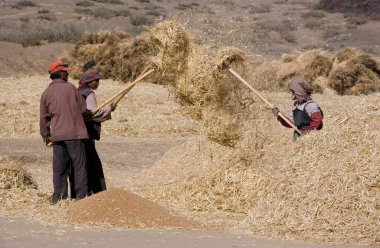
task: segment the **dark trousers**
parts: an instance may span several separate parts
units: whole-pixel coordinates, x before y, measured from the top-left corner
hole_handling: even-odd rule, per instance
[[[62,199],[66,199],[68,195],[68,177],[71,172],[73,180],[70,180],[71,193],[74,198],[81,199],[87,196],[87,176],[84,144],[82,140],[68,140],[66,141],[62,141],[54,142],[53,147],[53,181],[54,191],[52,197],[52,203],[56,203]]]
[[[91,139],[84,142],[86,158],[86,163],[88,178],[88,195],[94,194],[102,191],[106,190],[106,185],[103,171],[102,164],[95,147],[95,140]]]

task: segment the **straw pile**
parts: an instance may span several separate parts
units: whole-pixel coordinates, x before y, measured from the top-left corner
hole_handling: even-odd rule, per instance
[[[166,209],[148,200],[142,198],[125,190],[119,189],[110,189],[79,201],[71,205],[68,210],[68,215],[72,223],[85,223],[93,225],[104,225],[116,227],[133,228],[185,228],[187,229],[199,227],[198,223],[188,220],[181,216],[172,214]]]
[[[21,189],[37,189],[37,184],[29,172],[28,172],[20,165],[8,160],[11,164],[6,166],[1,166],[0,169],[0,190],[5,190],[18,188]],[[4,163],[3,161],[2,164]]]
[[[283,82],[288,80],[292,77],[298,75],[303,75],[307,81],[313,82],[318,76],[327,77],[332,67],[333,63],[331,56],[328,52],[321,50],[312,50],[301,53],[296,53],[288,55],[284,55],[282,59],[283,65],[279,69],[277,73],[278,79]]]
[[[152,168],[141,174],[136,180],[135,189],[152,199],[162,202],[196,219],[204,220],[210,224],[221,224],[250,231],[254,234],[265,237],[289,239],[299,239],[325,243],[377,244],[380,220],[380,156],[378,156],[378,142],[380,135],[377,126],[380,119],[380,102],[379,94],[364,97],[317,95],[317,100],[325,110],[325,126],[322,131],[311,133],[295,143],[290,142],[291,131],[281,126],[269,112],[259,108],[252,109],[260,114],[249,123],[255,128],[245,134],[235,148],[228,148],[203,139],[196,139],[183,144],[170,151]],[[286,93],[264,93],[268,99],[274,98],[285,103],[289,97]],[[287,108],[292,105],[289,98]]]
[[[356,49],[346,48],[334,54],[320,49],[307,51],[302,53],[298,52],[283,55],[282,60],[265,62],[252,71],[252,80],[255,86],[259,89],[271,90],[276,89],[287,89],[288,85],[288,79],[296,75],[301,75],[311,82],[315,91],[321,93],[330,93],[334,92],[340,95],[351,95],[368,94],[372,92],[376,92],[380,90],[380,64],[378,60],[369,54],[355,50]]]
[[[126,82],[134,79],[147,67],[154,67],[156,71],[152,81],[157,83],[164,84],[173,83],[176,79],[186,68],[186,60],[189,49],[189,40],[186,33],[180,25],[173,21],[166,21],[143,33],[134,39],[130,38],[127,34],[114,31],[110,32],[86,33],[82,38],[63,60],[69,63],[74,69],[71,75],[75,78],[79,78],[82,74],[82,67],[84,63],[90,60],[95,60],[97,63],[96,69],[100,70],[104,78],[110,78]]]
[[[82,67],[84,63],[90,60],[94,60],[98,63],[95,68],[102,72],[103,78],[111,78],[117,80],[127,81],[136,77],[140,74],[146,65],[147,62],[145,56],[149,55],[152,51],[147,41],[139,38],[133,39],[126,34],[114,31],[110,32],[104,31],[106,32],[92,33],[85,33],[82,38],[63,60],[70,64],[73,69],[70,75],[75,78],[79,78],[83,74]]]
[[[0,215],[5,217],[6,216],[18,217],[32,219],[48,225],[55,225],[67,223],[67,218],[65,218],[65,210],[68,204],[68,201],[61,202],[60,204],[54,206],[50,204],[50,194],[37,189],[37,185],[36,181],[29,172],[22,167],[18,161],[8,158],[0,158]]]
[[[328,77],[328,85],[335,90],[341,95],[352,95],[367,94],[380,91],[380,63],[373,58],[369,54],[363,53],[356,53],[352,50],[346,49],[337,54],[334,66]]]

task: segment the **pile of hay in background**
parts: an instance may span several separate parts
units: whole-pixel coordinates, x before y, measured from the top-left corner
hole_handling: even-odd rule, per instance
[[[372,92],[378,92],[380,89],[380,63],[378,59],[367,53],[361,52],[350,48],[346,48],[334,54],[320,49],[303,52],[297,52],[283,55],[282,61],[269,61],[261,63],[257,68],[252,68],[249,76],[252,80],[254,86],[262,90],[281,90],[288,89],[288,83],[290,78],[296,75],[301,75],[311,82],[315,91],[321,93],[329,93],[334,92],[340,95],[351,95],[368,94]]]
[[[118,68],[116,66],[118,56],[122,47],[128,46],[131,50],[135,48],[133,40],[126,34],[114,31],[109,32],[105,31],[106,32],[90,33],[85,33],[82,37],[81,41],[78,42],[73,49],[69,51],[67,55],[62,59],[74,69],[70,72],[70,76],[78,80],[83,75],[83,64],[90,60],[95,60],[97,64],[97,69],[101,71],[104,78],[123,79],[115,73]],[[127,63],[133,66],[133,65],[137,64],[134,57],[125,56],[123,59],[128,59]],[[130,76],[135,73],[130,66],[125,66],[123,76],[126,72]],[[130,55],[134,56],[134,53],[126,55]]]
[[[328,85],[341,95],[352,95],[367,94],[380,91],[380,62],[367,53],[357,52],[351,49],[344,49],[335,56],[336,61],[333,68],[328,76]]]
[[[242,228],[262,237],[307,240],[320,243],[339,243],[376,244],[378,240],[380,217],[380,157],[378,153],[378,142],[380,135],[377,126],[380,119],[380,99],[378,93],[366,97],[315,95],[316,100],[322,105],[325,115],[325,125],[322,131],[311,133],[295,143],[291,142],[292,131],[281,126],[275,119],[270,112],[259,106],[251,107],[255,117],[251,120],[252,130],[244,134],[235,148],[228,148],[203,139],[192,140],[170,151],[153,167],[137,177],[135,181],[134,190],[150,198],[163,203],[196,219],[203,220],[210,224],[221,224],[235,228]],[[281,109],[290,109],[292,99],[285,93],[263,93]]]
[[[82,70],[83,64],[90,60],[95,60],[97,63],[96,67],[102,74],[103,78],[109,78],[126,82],[135,79],[147,67],[155,68],[156,72],[151,79],[154,82],[162,84],[169,84],[174,82],[178,76],[186,69],[187,57],[189,49],[189,40],[185,31],[179,24],[173,21],[167,21],[159,24],[149,30],[147,30],[137,37],[132,40],[127,34],[113,31],[111,32],[89,33],[85,34],[82,38],[63,60],[70,64],[75,69],[71,75],[75,78],[79,78],[83,72]]]

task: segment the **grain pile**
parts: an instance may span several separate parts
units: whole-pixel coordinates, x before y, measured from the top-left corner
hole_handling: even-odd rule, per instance
[[[84,223],[92,225],[105,225],[114,227],[135,228],[183,228],[188,229],[200,227],[198,224],[183,217],[170,212],[164,208],[151,201],[147,200],[125,190],[119,189],[110,189],[79,201],[72,204],[68,210],[68,215],[73,223]]]
[[[270,112],[259,107],[251,110],[261,113],[252,120],[252,130],[244,134],[236,148],[228,148],[203,139],[192,140],[170,151],[152,168],[136,178],[135,190],[154,200],[160,201],[192,217],[205,220],[210,224],[221,224],[250,231],[254,234],[265,237],[289,239],[299,239],[323,243],[339,243],[376,244],[380,230],[380,161],[378,140],[380,136],[377,126],[380,119],[380,102],[378,93],[366,97],[315,95],[325,112],[325,126],[322,131],[312,133],[295,143],[291,142],[291,131],[280,126]],[[292,105],[288,95],[276,93],[265,93],[266,98],[288,103],[287,108]],[[280,109],[285,109],[284,105],[279,104]]]

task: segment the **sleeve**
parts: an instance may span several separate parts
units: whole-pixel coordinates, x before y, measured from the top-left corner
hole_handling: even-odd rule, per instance
[[[311,102],[305,106],[305,109],[307,113],[311,118],[311,122],[309,127],[306,129],[310,131],[321,127],[323,124],[323,117],[321,111],[321,110],[318,104],[314,102]]]
[[[81,95],[79,91],[75,89],[76,93],[77,102],[85,122],[90,120],[92,116],[92,112],[89,110],[87,106],[86,101],[82,95]]]
[[[44,140],[47,137],[50,132],[50,122],[51,118],[49,113],[48,113],[44,100],[42,95],[40,102],[40,134]]]
[[[99,122],[97,123],[103,122],[107,120],[111,119],[111,113],[112,111],[110,105],[108,105],[100,109],[96,112],[92,118],[92,121]],[[96,108],[97,108],[97,103],[96,96],[94,93],[91,93],[87,96],[86,101],[86,102],[88,109],[93,110]]]
[[[322,116],[321,112],[315,112],[311,114],[311,121],[310,126],[306,129],[310,131],[318,128],[322,126],[323,124]]]
[[[92,120],[99,123],[111,119],[111,114],[112,110],[110,105],[108,105],[102,108],[93,116]]]
[[[89,94],[86,99],[87,109],[91,110],[91,111],[95,109],[96,109],[97,105],[97,102],[95,94],[93,92]]]

